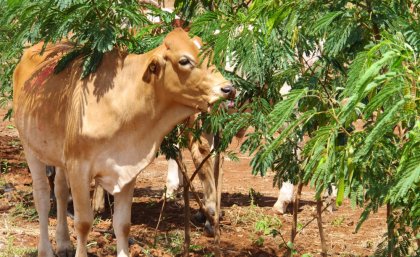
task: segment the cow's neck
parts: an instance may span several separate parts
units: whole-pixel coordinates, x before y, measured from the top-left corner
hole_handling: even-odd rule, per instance
[[[105,156],[105,160],[100,162],[106,165],[102,168],[98,169],[100,176],[99,180],[103,187],[109,192],[114,194],[120,192],[124,186],[134,179],[137,175],[153,161],[164,137],[179,123],[194,113],[194,109],[180,105],[174,105],[170,108],[164,107],[161,112],[157,111],[155,119],[151,119],[146,115],[142,115],[138,117],[141,126],[136,126],[135,134],[122,136],[121,135],[120,139],[128,144],[119,146],[124,148],[118,152],[118,155],[110,157]],[[111,148],[116,146],[107,146]]]
[[[113,97],[120,97],[126,100],[115,106],[117,115],[118,123],[122,125],[111,138],[115,139],[104,147],[108,152],[112,152],[112,154],[105,153],[100,159],[94,176],[98,176],[101,183],[110,193],[117,193],[128,183],[138,175],[138,173],[151,163],[155,157],[158,150],[163,139],[174,127],[197,111],[193,108],[174,102],[173,97],[168,95],[159,85],[144,82],[140,76],[147,67],[142,67],[141,72],[137,72],[136,83],[125,84],[120,90],[114,90],[119,96],[114,95]],[[127,67],[129,70],[125,77],[133,77],[133,68]],[[129,110],[124,113],[124,110],[119,110],[120,106],[128,105]],[[123,114],[125,121],[120,118]]]

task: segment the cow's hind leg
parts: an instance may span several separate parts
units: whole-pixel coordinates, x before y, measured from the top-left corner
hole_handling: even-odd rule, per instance
[[[67,221],[67,208],[68,204],[69,190],[66,179],[65,174],[63,169],[57,167],[56,169],[55,182],[54,180],[55,187],[54,187],[57,204],[57,227],[56,232],[57,254],[60,257],[68,257],[73,256],[73,249],[72,245],[70,241],[69,233]]]
[[[284,182],[283,182],[282,186],[280,189],[278,199],[273,207],[273,209],[276,213],[280,214],[284,214],[286,211],[287,207],[293,200],[293,195],[294,185],[288,181]]]
[[[128,242],[128,238],[130,230],[131,220],[131,209],[133,194],[134,189],[135,179],[123,188],[121,192],[115,194],[114,199],[114,204],[113,226],[116,238],[117,244],[117,257],[129,257]]]
[[[207,156],[211,153],[211,146],[213,143],[213,138],[211,135],[203,136],[198,140],[194,139],[192,135],[189,135],[189,147],[191,154],[192,158],[196,168],[198,168],[201,163],[202,166],[198,173],[198,174],[203,186],[205,203],[206,208],[210,215],[215,215],[217,194],[216,193],[216,186],[215,179],[213,171],[213,161],[211,157],[206,160],[202,165],[202,163]],[[214,236],[214,230],[211,225],[209,221],[205,221],[205,232],[210,236]],[[200,213],[195,219],[200,220],[202,215]]]
[[[48,231],[48,216],[50,209],[50,189],[47,177],[45,171],[46,165],[37,159],[30,150],[25,150],[25,154],[31,174],[33,182],[33,193],[35,204],[36,209],[39,217],[40,233],[38,247],[38,257],[53,257],[54,255],[51,244],[49,240]]]
[[[67,167],[67,178],[69,181],[72,194],[74,209],[74,226],[77,236],[77,240],[76,257],[87,257],[87,243],[88,235],[91,229],[93,221],[93,213],[90,202],[90,181],[89,168],[84,166],[80,161],[74,161],[68,163]]]

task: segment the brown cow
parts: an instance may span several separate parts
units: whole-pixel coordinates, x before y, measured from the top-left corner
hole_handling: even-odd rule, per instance
[[[92,225],[93,215],[90,205],[89,184],[93,178],[115,197],[113,224],[117,242],[117,256],[128,256],[128,236],[130,229],[131,205],[134,184],[137,174],[153,160],[163,138],[176,124],[198,111],[206,111],[210,105],[219,99],[231,97],[235,94],[234,89],[230,84],[213,66],[209,66],[207,60],[199,61],[199,39],[190,39],[182,29],[176,29],[165,38],[162,45],[151,51],[142,55],[129,54],[116,50],[104,55],[102,62],[97,71],[85,79],[80,80],[81,70],[81,60],[76,60],[59,74],[52,74],[52,70],[60,56],[72,49],[72,45],[68,43],[49,45],[41,57],[42,42],[26,50],[14,73],[14,99],[15,121],[22,142],[29,167],[32,173],[35,203],[40,223],[40,237],[38,247],[38,256],[54,256],[48,237],[49,188],[45,171],[45,165],[57,166],[56,184],[57,210],[58,223],[56,232],[57,250],[59,256],[66,256],[72,252],[65,215],[68,195],[67,183],[71,188],[75,212],[75,229],[77,236],[76,257],[87,256],[86,247],[87,237]]]

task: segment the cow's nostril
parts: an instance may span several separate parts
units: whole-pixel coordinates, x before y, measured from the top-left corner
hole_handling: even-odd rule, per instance
[[[233,87],[231,86],[228,86],[221,88],[221,91],[226,94],[230,93],[233,89]]]
[[[236,94],[236,90],[235,89],[233,86],[230,85],[222,88],[221,89],[221,90],[223,93],[228,95],[228,98],[232,99],[235,98]]]
[[[226,87],[222,87],[222,92],[226,94],[229,94],[232,90],[233,87],[232,86],[228,86]]]

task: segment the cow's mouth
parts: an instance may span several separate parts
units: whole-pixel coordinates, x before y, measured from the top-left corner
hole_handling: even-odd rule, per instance
[[[228,100],[228,102],[227,107],[230,108],[234,108],[235,104],[234,100],[232,99]]]
[[[221,104],[220,102],[219,108],[223,108],[230,109],[235,108],[235,102],[233,98],[232,99],[228,98],[230,99],[225,99]],[[215,103],[216,102],[212,103],[208,102],[207,104],[207,108],[201,109],[203,108],[197,107],[197,110],[198,108],[201,112],[205,112],[210,113]]]
[[[219,95],[215,97],[210,98],[208,102],[207,101],[207,105],[204,109],[204,110],[197,106],[197,109],[199,109],[204,112],[210,112],[213,107],[215,103],[219,102],[222,100],[223,102],[219,105],[223,108],[234,108],[235,102],[234,104],[234,100],[236,96],[236,90],[233,86],[229,85],[223,88],[220,90],[224,93],[221,95]]]

